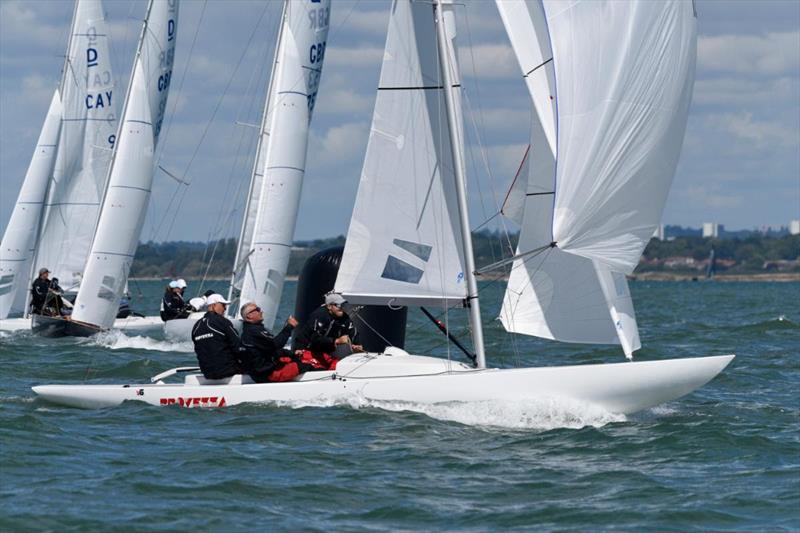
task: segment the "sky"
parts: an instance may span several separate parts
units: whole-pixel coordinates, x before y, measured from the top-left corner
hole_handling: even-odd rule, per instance
[[[662,222],[695,227],[712,220],[732,229],[787,226],[790,219],[800,219],[800,1],[697,0],[699,27],[697,71],[693,99],[681,156]],[[178,45],[168,108],[168,124],[162,131],[158,165],[190,184],[180,184],[161,171],[156,172],[151,203],[141,240],[205,240],[238,235],[256,144],[256,125],[260,119],[276,37],[281,2],[246,0],[181,0]],[[347,232],[367,140],[388,22],[389,0],[334,0],[321,84],[312,122],[305,179],[295,239],[329,238]],[[471,218],[474,227],[495,214],[525,150],[529,136],[531,103],[493,0],[469,0],[458,8],[458,44],[464,91]],[[0,1],[0,229],[7,224],[61,70],[73,3],[66,0]],[[112,63],[120,94],[125,90],[146,4],[145,0],[105,0],[112,43]]]

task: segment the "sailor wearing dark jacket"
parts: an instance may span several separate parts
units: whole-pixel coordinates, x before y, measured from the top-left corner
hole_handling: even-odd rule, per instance
[[[288,350],[282,350],[298,321],[291,315],[284,327],[278,335],[274,336],[264,327],[262,310],[255,303],[249,302],[242,306],[241,313],[243,321],[242,342],[247,349],[247,353],[242,359],[244,371],[250,375],[253,380],[260,383],[289,381],[301,373],[310,369]]]
[[[194,326],[192,330],[192,339],[201,371],[207,379],[220,379],[232,376],[243,372],[242,361],[247,353],[233,325],[224,315],[226,306],[230,303],[218,294],[211,294],[207,300],[207,312]]]
[[[325,295],[325,304],[311,313],[306,321],[296,334],[293,345],[293,349],[309,350],[313,342],[322,336],[337,346],[346,345],[354,352],[364,351],[361,345],[353,344],[357,339],[357,331],[352,321],[342,307],[347,301],[339,294],[331,292]]]
[[[185,318],[189,315],[185,310],[186,306],[181,292],[181,288],[177,281],[171,281],[167,287],[163,296],[160,314],[163,321],[167,321],[180,318]]]
[[[38,277],[34,281],[31,287],[31,312],[35,314],[41,314],[45,305],[49,289],[50,289],[49,270],[46,268],[40,268]]]

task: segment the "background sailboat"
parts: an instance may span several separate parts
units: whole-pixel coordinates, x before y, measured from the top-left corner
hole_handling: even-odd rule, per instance
[[[109,37],[101,0],[78,0],[75,5],[65,61],[59,86],[55,93],[32,160],[0,248],[0,319],[6,319],[11,309],[22,312],[34,271],[46,266],[65,290],[74,294],[79,287],[99,213],[117,128],[115,83],[110,62]]]
[[[172,71],[177,33],[178,11],[178,0],[150,0],[139,43],[108,176],[108,182],[96,230],[71,319],[67,321],[34,315],[34,328],[54,334],[87,335],[112,326],[117,313],[119,302],[125,288],[130,267],[138,242],[148,203],[154,170],[154,154],[165,113]]]
[[[229,308],[230,318],[238,319],[238,303],[255,302],[263,310],[265,327],[271,328],[275,319],[283,288],[295,229],[305,169],[310,124],[321,76],[330,18],[330,0],[290,1],[286,0],[260,129],[259,140],[234,264],[229,297],[235,301]],[[198,313],[188,319],[168,321],[163,328],[169,338],[188,338],[193,324],[202,314]]]

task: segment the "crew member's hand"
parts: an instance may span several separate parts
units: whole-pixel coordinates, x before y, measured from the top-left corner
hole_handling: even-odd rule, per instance
[[[352,347],[352,351],[355,353],[364,351],[363,346],[359,344],[353,344]]]
[[[287,324],[294,328],[295,327],[297,327],[299,323],[297,319],[293,316],[290,315],[287,320]]]
[[[335,344],[337,345],[342,344],[348,344],[350,343],[350,339],[348,335],[343,335],[335,340]]]

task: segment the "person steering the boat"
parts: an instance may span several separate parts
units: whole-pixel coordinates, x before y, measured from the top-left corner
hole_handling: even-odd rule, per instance
[[[243,320],[242,342],[247,349],[246,357],[241,358],[244,370],[257,383],[290,381],[300,374],[314,369],[290,351],[282,348],[288,340],[293,330],[299,324],[293,316],[288,317],[286,324],[275,337],[264,327],[262,310],[254,302],[249,302],[242,306],[240,313]]]
[[[182,296],[182,292],[185,288],[186,284],[184,280],[182,289],[178,283],[183,280],[177,281],[171,281],[166,288],[162,301],[160,313],[161,318],[164,322],[176,319],[187,318],[189,314]]]
[[[40,268],[38,276],[33,282],[31,288],[31,308],[30,312],[33,314],[42,314],[50,287],[49,275],[50,271],[46,268]]]
[[[293,350],[310,350],[315,340],[321,337],[330,340],[336,347],[337,357],[363,351],[363,347],[356,343],[358,334],[352,320],[343,308],[346,301],[341,294],[331,292],[325,295],[324,304],[312,312],[301,328],[297,331],[293,344]]]

